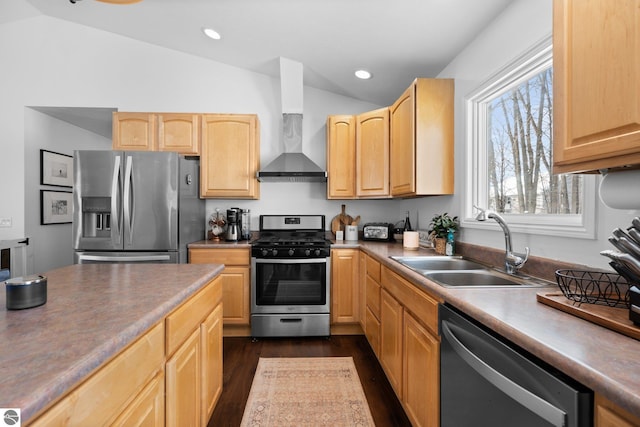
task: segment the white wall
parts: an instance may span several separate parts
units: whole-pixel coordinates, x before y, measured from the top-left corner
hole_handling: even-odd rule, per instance
[[[30,253],[32,257],[29,261],[34,272],[44,272],[60,266],[68,265],[73,263],[73,256],[71,232],[71,224],[62,224],[40,225],[40,219],[41,206],[40,199],[40,190],[69,191],[73,189],[68,188],[40,185],[40,150],[46,150],[68,155],[73,155],[73,150],[84,149],[111,149],[111,140],[54,118],[29,108],[25,108],[24,152],[25,156],[25,223],[30,239]]]
[[[456,94],[455,113],[455,161],[456,165],[455,184],[455,196],[415,200],[409,205],[414,209],[426,212],[423,218],[427,221],[436,213],[447,212],[456,215],[461,215],[465,179],[468,172],[466,168],[465,135],[466,137],[464,102],[466,96],[499,70],[539,42],[552,34],[552,0],[516,0],[510,6],[449,64],[438,77],[454,78]],[[597,226],[595,239],[574,239],[563,237],[552,237],[514,233],[513,238],[514,250],[523,251],[525,246],[529,246],[533,255],[587,265],[594,267],[609,268],[607,259],[599,255],[600,250],[612,248],[607,239],[613,229],[630,225],[632,218],[640,214],[638,211],[618,211],[604,206],[598,199],[596,203]],[[461,241],[504,249],[504,236],[496,223],[491,231],[475,229],[463,228],[458,236]]]
[[[105,107],[131,111],[172,111],[257,113],[261,122],[261,163],[266,166],[282,149],[280,142],[280,96],[278,80],[269,77],[52,18],[42,16],[0,25],[0,54],[4,65],[0,81],[0,127],[4,134],[0,142],[0,181],[2,185],[0,216],[13,218],[13,228],[0,228],[0,240],[24,237],[38,232],[27,220],[27,192],[31,198],[36,191],[27,187],[25,164],[31,164],[33,151],[40,147],[25,145],[26,106]],[[400,221],[409,208],[413,225],[425,230],[433,214],[445,212],[457,215],[461,212],[461,195],[465,178],[464,125],[464,97],[494,73],[536,43],[551,34],[551,0],[516,0],[504,12],[438,76],[456,78],[456,195],[393,201],[347,201],[347,213],[362,216],[362,221]],[[328,221],[339,212],[341,202],[325,200],[325,184],[281,183],[262,183],[260,201],[207,200],[207,213],[234,206],[251,208],[253,217],[253,229],[257,227],[257,215],[283,212],[324,213]],[[606,239],[614,227],[627,225],[638,212],[614,211],[597,202],[597,238],[593,240],[558,238],[520,234],[513,235],[516,251],[530,245],[533,255],[605,267],[607,262],[597,253],[610,246]],[[341,96],[305,87],[304,151],[320,165],[326,166],[324,121],[329,114],[353,114],[379,107]],[[503,237],[496,224],[495,232],[463,228],[459,237],[462,241],[503,248]],[[45,259],[50,255],[37,253],[37,260]],[[423,159],[420,167],[428,167],[429,159]]]
[[[12,228],[0,228],[0,240],[28,237],[34,238],[38,249],[34,256],[39,270],[66,264],[69,256],[53,252],[65,238],[50,230],[69,229],[67,242],[71,241],[69,226],[47,226],[44,234],[34,215],[34,197],[39,197],[39,186],[33,184],[33,176],[27,170],[39,164],[39,157],[34,161],[34,155],[41,148],[66,153],[76,141],[88,136],[79,131],[72,137],[75,141],[61,142],[74,131],[50,118],[46,119],[24,108],[28,106],[116,108],[123,111],[154,111],[240,113],[258,113],[261,125],[261,164],[266,165],[282,151],[281,136],[280,81],[274,78],[49,17],[39,16],[0,25],[0,54],[3,64],[0,81],[0,129],[4,130],[0,143],[0,181],[2,185],[0,217],[12,218]],[[325,184],[294,184],[262,183],[260,201],[207,200],[207,211],[234,206],[250,207],[253,215],[292,212],[326,214],[328,224],[332,217],[340,212],[340,201],[327,201]],[[353,114],[381,107],[305,86],[304,93],[304,152],[322,167],[326,165],[325,123],[328,114]],[[388,220],[389,211],[395,214],[393,201],[355,201],[347,203],[347,212],[354,216],[361,214],[363,222]],[[48,135],[51,140],[43,141],[42,135]]]

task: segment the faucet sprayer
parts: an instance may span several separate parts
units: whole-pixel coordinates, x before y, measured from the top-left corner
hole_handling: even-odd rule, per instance
[[[474,205],[474,208],[480,211],[475,218],[478,221],[486,221],[487,218],[495,220],[503,230],[505,238],[505,269],[508,274],[516,274],[518,269],[520,269],[527,261],[530,251],[529,247],[525,247],[525,254],[519,254],[512,251],[511,232],[504,218],[495,212],[486,210]]]

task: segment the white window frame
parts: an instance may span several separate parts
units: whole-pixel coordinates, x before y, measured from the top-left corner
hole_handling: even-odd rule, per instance
[[[473,205],[485,208],[488,200],[488,166],[486,148],[488,135],[486,125],[489,101],[501,95],[514,86],[527,80],[552,65],[552,38],[549,36],[534,46],[518,58],[501,69],[465,98],[465,113],[466,127],[465,144],[467,156],[466,163],[465,196],[463,200],[464,214],[461,223],[463,227],[483,229],[492,229],[498,226],[492,221],[479,222],[475,220],[476,210]],[[582,215],[542,214],[502,214],[513,232],[590,239],[595,239],[596,179],[595,175],[583,175],[584,185],[582,199]]]

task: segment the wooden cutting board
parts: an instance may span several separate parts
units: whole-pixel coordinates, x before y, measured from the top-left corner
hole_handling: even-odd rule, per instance
[[[640,341],[640,326],[636,326],[629,318],[629,308],[623,308],[611,307],[600,305],[584,303],[574,306],[574,302],[568,299],[560,292],[545,292],[539,292],[537,295],[537,301],[586,320]]]
[[[344,231],[345,227],[344,226],[352,223],[353,219],[351,216],[346,214],[346,206],[344,203],[341,207],[341,213],[337,215],[332,219],[331,224],[331,230],[335,236],[336,231],[340,230]]]

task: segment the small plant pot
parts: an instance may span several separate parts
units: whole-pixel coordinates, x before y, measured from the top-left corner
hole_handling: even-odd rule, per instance
[[[446,238],[435,238],[434,240],[434,244],[435,252],[438,254],[444,255],[446,250]]]

